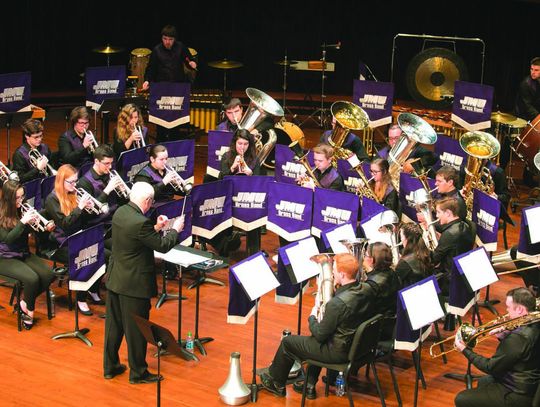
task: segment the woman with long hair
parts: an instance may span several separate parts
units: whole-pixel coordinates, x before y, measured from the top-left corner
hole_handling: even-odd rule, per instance
[[[231,140],[229,151],[224,154],[221,161],[221,169],[220,178],[229,175],[261,175],[261,167],[256,152],[254,136],[244,129],[238,129],[235,133]]]
[[[144,126],[144,121],[140,109],[134,104],[126,104],[121,110],[118,116],[117,122],[117,126],[114,131],[113,144],[113,149],[117,159],[122,152],[135,148],[141,147],[146,143],[148,128]]]
[[[401,224],[400,231],[400,236],[403,247],[402,255],[396,267],[396,271],[401,283],[401,287],[406,287],[419,281],[428,276],[431,270],[431,254],[424,241],[423,236],[423,232],[421,226],[412,222]]]
[[[35,302],[37,297],[48,289],[54,278],[52,271],[43,260],[29,251],[28,238],[31,223],[36,220],[35,214],[29,211],[24,214],[21,209],[25,196],[24,188],[17,181],[8,181],[3,184],[0,200],[0,267],[3,275],[19,280],[23,285],[23,298],[18,305],[23,313],[23,326],[27,329],[31,329],[34,321]]]
[[[369,184],[370,187],[381,204],[387,208],[394,211],[400,218],[401,214],[401,211],[398,194],[392,185],[389,170],[389,162],[385,159],[377,158],[372,161],[370,165],[370,172],[372,176],[372,179]]]

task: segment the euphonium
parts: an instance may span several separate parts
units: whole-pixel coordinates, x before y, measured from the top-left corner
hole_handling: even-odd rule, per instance
[[[43,156],[39,151],[38,149],[30,149],[29,151],[29,155],[30,163],[36,168],[38,168],[38,162]],[[48,163],[44,169],[40,170],[45,176],[52,176],[56,175],[57,171]]]
[[[394,266],[399,262],[400,256],[399,247],[402,243],[398,243],[398,238],[397,225],[399,224],[399,220],[396,213],[391,210],[385,210],[381,215],[381,222],[379,227],[379,231],[383,233],[389,233],[391,244],[391,249]]]
[[[116,194],[120,197],[125,199],[129,199],[129,198],[131,191],[127,184],[124,181],[120,176],[116,170],[111,170],[110,173],[110,179],[114,179],[117,178],[120,180],[118,185],[115,189]]]
[[[318,289],[316,296],[316,305],[318,305],[317,319],[320,323],[324,316],[326,304],[330,301],[334,294],[334,285],[332,267],[333,262],[330,256],[326,254],[319,254],[310,257],[310,260],[319,264],[321,268],[320,274],[317,279]]]
[[[84,131],[85,136],[91,136],[91,144],[86,148],[90,151],[88,152],[94,153],[95,150],[98,146],[97,140],[91,131],[86,131],[86,128]]]
[[[358,281],[363,282],[367,280],[367,274],[363,266],[363,259],[366,247],[369,241],[368,239],[362,238],[358,238],[354,239],[346,239],[340,240],[340,243],[344,245],[347,249],[357,260],[359,264],[359,268],[356,279]]]
[[[54,221],[45,219],[34,207],[27,203],[23,203],[21,206],[21,210],[23,215],[29,212],[34,214],[34,218],[29,224],[30,227],[37,232],[45,232],[52,225],[54,225]]]
[[[348,135],[351,130],[362,130],[369,125],[369,118],[366,112],[356,104],[346,101],[336,101],[331,106],[330,110],[332,115],[336,122],[335,126],[328,140],[329,144],[334,148],[334,152],[333,161],[340,159],[346,159],[351,155],[351,151],[343,147],[343,143],[345,142]]]
[[[96,215],[105,214],[109,212],[109,208],[107,203],[103,203],[99,201],[88,193],[88,192],[81,188],[77,188],[75,189],[77,196],[77,201],[79,202],[83,199],[88,199],[92,202],[92,206],[83,208],[87,212]]]
[[[186,181],[170,166],[169,165],[165,165],[165,170],[167,174],[172,172],[173,176],[173,177],[171,181],[171,185],[175,191],[180,191],[187,195],[192,191],[193,185],[190,183]]]
[[[0,162],[0,179],[2,183],[2,184],[8,181],[19,181],[19,177],[17,173],[16,172],[11,170],[1,161]]]

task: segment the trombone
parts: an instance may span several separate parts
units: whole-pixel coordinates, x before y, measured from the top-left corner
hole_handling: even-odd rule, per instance
[[[131,191],[127,184],[124,181],[120,176],[116,170],[111,170],[110,173],[110,179],[113,180],[116,178],[120,179],[119,180],[119,184],[114,189],[118,196],[125,199],[129,199],[129,198]]]
[[[89,152],[94,153],[95,150],[98,146],[98,144],[95,137],[91,131],[87,131],[85,128],[84,132],[85,136],[90,136],[91,138],[91,144],[87,147],[89,151]]]
[[[96,215],[105,214],[109,213],[109,207],[107,203],[102,203],[88,193],[88,192],[81,188],[75,188],[77,196],[77,203],[84,199],[88,199],[92,202],[92,206],[84,208],[86,212]]]
[[[166,164],[165,163],[165,168],[166,174],[173,173],[173,177],[170,183],[175,191],[180,191],[188,195],[191,191],[193,187],[193,185],[185,180],[170,166]]]
[[[29,223],[29,225],[34,231],[39,232],[44,232],[51,228],[51,226],[54,226],[54,221],[45,219],[34,207],[27,203],[23,203],[21,206],[21,210],[23,215],[27,213],[31,213],[34,217]]]
[[[18,182],[20,180],[18,174],[14,171],[10,170],[1,160],[0,162],[0,179],[2,183],[2,184],[8,181],[16,181]]]
[[[36,168],[38,168],[38,162],[43,156],[38,149],[30,149],[29,154],[30,164]],[[40,171],[46,176],[50,176],[48,175],[55,176],[57,172],[47,161],[46,167],[41,170]]]

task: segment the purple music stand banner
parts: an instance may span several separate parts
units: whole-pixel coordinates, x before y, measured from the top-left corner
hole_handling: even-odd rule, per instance
[[[460,273],[457,267],[458,265],[457,260],[460,256],[455,256],[453,264],[449,284],[449,295],[447,309],[448,312],[463,317],[474,304],[476,297],[475,292],[471,290],[464,274]]]
[[[0,113],[13,113],[18,112],[31,111],[31,104],[30,100],[31,94],[31,72],[17,72],[19,73],[0,74]]]
[[[82,230],[68,237],[67,241],[69,261],[69,289],[79,291],[86,291],[106,272],[104,245],[103,239],[104,233],[103,223],[87,229]]]
[[[229,146],[233,136],[233,132],[210,130],[208,133],[208,151],[207,158],[208,156],[206,173],[216,178],[219,178],[221,171],[221,161],[224,154],[229,150]]]
[[[194,183],[194,174],[195,140],[190,139],[188,140],[181,140],[162,143],[167,149],[168,155],[167,165],[171,166],[186,182]]]
[[[38,178],[27,182],[22,185],[24,189],[26,198],[26,202],[32,206],[38,211],[42,209],[41,185],[42,178]]]
[[[150,85],[149,108],[149,121],[156,124],[169,129],[190,122],[190,97],[191,85],[188,83],[162,82],[154,82]]]
[[[86,105],[92,109],[98,111],[104,100],[113,99],[125,98],[126,75],[126,68],[124,64],[120,66],[115,66],[87,67],[85,72],[86,90]]]
[[[437,141],[434,148],[435,155],[437,160],[433,166],[433,170],[436,171],[443,166],[450,166],[454,168],[458,171],[462,170],[467,162],[468,155],[461,147],[458,140],[443,134],[437,134]]]
[[[296,160],[294,152],[286,145],[276,144],[275,147],[275,180],[279,182],[297,185],[296,179],[306,174],[306,168]],[[310,164],[313,168],[313,152],[310,151],[307,157]]]
[[[479,246],[483,246],[488,251],[497,251],[499,221],[501,209],[501,205],[499,200],[476,189],[473,189],[473,198],[472,221],[477,225],[476,238],[476,242]]]
[[[415,177],[409,174],[402,172],[400,175],[400,183],[399,198],[404,216],[406,221],[418,222],[415,202],[413,199],[415,190],[424,189],[421,182]],[[435,180],[428,178],[427,181],[431,191],[435,186]]]
[[[266,176],[228,176],[224,178],[231,181],[233,186],[232,199],[232,221],[233,225],[245,231],[253,230],[266,224],[267,220],[267,193],[269,183],[273,181],[272,177]]]
[[[147,147],[142,147],[140,148],[127,150],[121,153],[118,160],[117,167],[120,176],[127,182],[133,182],[134,178],[149,162]]]
[[[180,217],[183,210],[184,218],[184,228],[178,235],[178,242],[184,246],[189,246],[193,243],[192,234],[192,223],[191,219],[192,215],[192,206],[191,197],[189,194],[188,196],[161,204],[155,208],[155,216],[164,215],[169,218],[167,226],[163,229],[164,235],[171,228],[176,218]]]
[[[338,172],[344,180],[345,190],[347,192],[355,194],[359,185],[361,180],[360,176],[347,160],[338,159],[337,164],[337,168]]]
[[[454,98],[452,110],[451,120],[460,125],[469,131],[479,130],[491,127],[491,117],[494,89],[492,86],[462,81],[455,81],[454,88]]]
[[[191,195],[193,208],[192,217],[192,228],[193,234],[209,239],[213,238],[219,233],[232,226],[232,182],[229,180],[222,180],[194,186]]]
[[[352,223],[355,228],[358,217],[359,205],[359,200],[357,196],[349,193],[320,188],[315,188],[311,233],[315,236],[320,237],[322,231],[346,223]]]
[[[275,303],[293,305],[298,302],[299,296],[303,294],[306,288],[309,287],[309,280],[306,280],[300,283],[295,283],[293,277],[294,273],[290,264],[285,265],[281,255],[281,247],[279,250],[277,270],[277,278],[280,283],[280,286],[276,288]],[[302,293],[300,293],[300,285],[302,285]],[[286,245],[285,247],[290,247],[290,245]],[[297,242],[293,242],[293,244],[297,244]]]
[[[363,80],[353,80],[353,102],[365,110],[369,117],[369,127],[373,128],[391,123],[392,119],[392,109],[394,93],[394,84],[390,82],[383,82]]]

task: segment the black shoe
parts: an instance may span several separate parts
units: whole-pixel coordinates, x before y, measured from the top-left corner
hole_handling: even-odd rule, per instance
[[[159,375],[150,373],[147,373],[146,375],[141,378],[135,379],[131,379],[129,380],[130,384],[136,384],[155,383],[163,380],[163,377]]]
[[[23,327],[27,330],[28,330],[32,329],[33,325],[33,318],[28,315],[21,310],[21,317],[23,325]]]
[[[313,400],[317,397],[316,393],[315,386],[309,385],[308,383],[306,391],[306,395],[307,399]],[[293,384],[293,390],[298,393],[301,394],[303,393],[303,387],[304,383],[303,381],[299,381],[294,383]]]
[[[264,388],[275,395],[279,397],[285,397],[286,395],[286,391],[284,386],[282,387],[276,385],[271,377],[271,376],[266,373],[262,373],[260,377],[262,386]]]
[[[116,376],[121,374],[125,372],[127,368],[126,365],[122,364],[121,364],[116,367],[115,367],[111,373],[106,373],[104,374],[104,378],[108,380],[113,378]]]
[[[100,299],[96,301],[90,294],[88,297],[91,303],[95,305],[105,305],[105,301],[104,300],[100,298]]]
[[[88,316],[92,316],[93,314],[91,310],[82,310],[78,305],[77,303],[78,310],[80,314],[81,313],[83,315]]]
[[[447,314],[445,318],[443,330],[448,331],[454,332],[456,328],[456,319],[455,315],[451,314]]]

